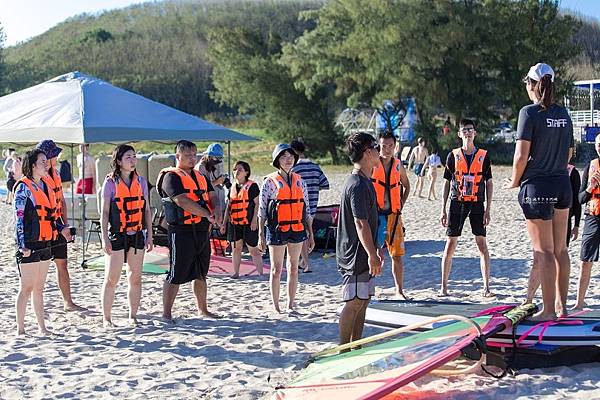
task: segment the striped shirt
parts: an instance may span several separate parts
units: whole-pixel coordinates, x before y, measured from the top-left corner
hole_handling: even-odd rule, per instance
[[[298,160],[297,164],[292,169],[292,171],[299,174],[306,185],[308,191],[310,214],[315,216],[319,198],[319,190],[329,190],[329,183],[327,178],[319,166],[319,165],[308,159],[304,158]]]

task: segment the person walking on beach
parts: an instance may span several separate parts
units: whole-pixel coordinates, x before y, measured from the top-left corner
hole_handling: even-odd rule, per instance
[[[298,156],[288,144],[278,144],[272,154],[272,165],[278,170],[266,177],[260,191],[259,222],[259,249],[263,252],[268,244],[271,264],[270,285],[272,301],[275,310],[279,313],[280,281],[286,249],[288,253],[287,284],[287,311],[294,311],[296,294],[298,282],[298,265],[303,242],[307,239],[309,253],[314,247],[314,238],[312,234],[312,219],[308,211],[309,199],[308,191],[302,178],[291,170],[298,160]]]
[[[210,205],[217,201],[212,186],[205,176],[194,169],[197,158],[197,148],[195,144],[186,140],[179,140],[176,145],[176,166],[163,169],[159,173],[156,186],[158,192],[162,199],[165,217],[168,227],[168,236],[170,268],[163,286],[163,318],[169,322],[173,322],[172,313],[172,308],[179,289],[179,285],[189,282],[193,282],[193,290],[196,300],[199,315],[215,318],[221,317],[208,310],[207,301],[207,276],[209,269],[211,255],[209,237],[211,224],[215,223],[215,217]]]
[[[299,174],[307,187],[309,198],[309,204],[308,211],[312,219],[315,216],[319,199],[319,194],[320,190],[329,190],[329,181],[318,164],[307,158],[305,154],[306,148],[302,141],[295,139],[290,144],[291,148],[295,151],[299,158],[297,164],[292,168],[292,172]],[[312,272],[309,262],[308,242],[304,241],[301,253],[301,259],[303,266],[302,272],[307,273]]]
[[[218,143],[213,143],[208,146],[206,151],[202,155],[195,168],[209,180],[214,190],[214,194],[216,201],[211,205],[213,206],[217,225],[221,225],[222,223],[226,200],[225,187],[226,183],[230,188],[230,182],[223,163],[224,153],[223,147]]]
[[[569,211],[569,215],[567,228],[566,245],[568,247],[571,241],[576,240],[578,236],[582,210],[582,206],[580,202],[580,195],[586,196],[583,194],[586,192],[585,187],[581,191],[581,179],[578,171],[573,164],[569,162],[568,166],[568,170],[572,193],[572,202]],[[541,283],[540,270],[540,265],[534,264],[529,276],[528,285],[527,297],[524,304],[532,303],[536,293],[539,288]],[[585,294],[590,275],[585,273],[588,262],[582,261],[582,266],[585,262],[586,267],[582,267],[580,271],[580,288],[586,285],[581,296],[581,304],[578,302],[574,309],[578,309],[583,308]],[[588,242],[585,247],[591,244],[592,248],[596,245]],[[593,237],[595,230],[591,230],[591,237]],[[588,265],[591,273],[591,261]],[[574,218],[574,227],[572,224]],[[582,249],[584,244],[582,241]]]
[[[353,164],[353,171],[346,179],[342,188],[336,245],[336,254],[338,269],[342,276],[342,299],[345,303],[339,319],[340,345],[360,339],[363,331],[366,311],[369,302],[375,291],[374,278],[381,274],[383,260],[377,250],[376,240],[378,221],[378,209],[376,192],[371,180],[374,168],[380,164],[379,145],[371,135],[363,132],[351,134],[346,143],[348,156]]]
[[[437,168],[442,167],[441,159],[438,153],[437,149],[434,149],[431,155],[428,156],[421,173],[423,177],[427,170],[427,175],[429,179],[428,200],[437,200],[435,192],[435,185],[437,178]]]
[[[539,265],[540,270],[543,304],[543,310],[531,317],[535,320],[552,320],[567,315],[566,304],[568,290],[570,267],[570,262],[565,240],[572,195],[567,166],[574,143],[572,122],[566,109],[555,103],[554,71],[548,64],[538,63],[530,68],[524,80],[528,96],[533,103],[522,108],[519,113],[516,144],[511,178],[506,181],[503,187],[512,188],[520,186],[519,201],[525,217],[529,236],[533,247],[533,265]]]
[[[56,213],[62,225],[68,225],[67,204],[63,192],[61,179],[57,169],[57,160],[58,156],[63,150],[51,140],[45,140],[38,143],[36,147],[45,153],[47,160],[47,174],[42,177],[47,187],[53,191],[56,201]],[[65,311],[83,311],[87,309],[74,303],[71,292],[71,281],[68,266],[68,256],[67,239],[59,232],[57,237],[52,243],[52,258],[56,266],[56,278],[63,298]]]
[[[152,216],[149,205],[148,184],[145,178],[137,174],[135,169],[137,161],[135,150],[131,145],[121,144],[114,149],[111,162],[111,172],[106,177],[102,186],[101,221],[102,244],[105,254],[105,274],[101,300],[103,312],[103,324],[105,328],[114,327],[111,316],[111,312],[114,301],[116,287],[119,281],[123,265],[127,263],[129,315],[129,323],[134,326],[138,325],[137,314],[141,297],[141,278],[144,255],[144,251],[151,251],[153,247],[152,228]]]
[[[386,246],[392,260],[392,272],[395,284],[395,297],[407,299],[403,291],[403,273],[404,267],[402,257],[405,253],[404,240],[404,228],[401,216],[402,210],[410,192],[410,183],[401,161],[393,156],[396,141],[396,137],[391,133],[384,132],[379,136],[380,160],[373,170],[371,178],[375,191],[377,200],[378,216],[377,247],[381,253]],[[383,259],[382,253],[379,257]]]
[[[411,166],[414,166],[414,171],[416,179],[415,189],[413,193],[413,196],[418,194],[419,197],[423,197],[421,193],[423,188],[424,180],[422,173],[423,167],[425,162],[429,155],[424,138],[418,138],[418,145],[414,147],[409,158],[408,165],[408,169],[411,169]]]
[[[462,147],[455,149],[448,155],[444,175],[443,203],[440,219],[442,226],[446,227],[447,239],[441,264],[442,276],[442,282],[440,296],[448,296],[448,281],[452,265],[452,259],[467,216],[480,254],[480,265],[483,282],[483,297],[493,297],[489,287],[490,273],[490,258],[486,238],[486,228],[490,221],[490,213],[493,190],[491,164],[487,151],[482,149],[477,149],[474,144],[474,139],[477,133],[474,122],[468,119],[460,120],[458,136],[462,139]],[[450,205],[447,213],[447,203],[450,194]]]
[[[54,192],[47,186],[42,178],[47,174],[47,159],[43,151],[39,149],[34,149],[26,153],[23,162],[23,176],[15,185],[14,207],[15,213],[15,231],[18,250],[16,256],[17,265],[20,279],[20,287],[16,300],[16,313],[17,335],[25,335],[25,314],[30,297],[37,320],[40,332],[45,335],[51,334],[45,324],[43,291],[52,255],[51,244],[56,239],[59,231],[68,240],[72,239],[69,227],[64,225],[56,212],[57,207]]]
[[[96,194],[96,166],[94,157],[89,152],[89,144],[83,144],[79,146],[80,153],[77,156],[76,160],[80,176],[77,182],[76,189],[77,194]]]
[[[232,262],[234,269],[233,279],[239,277],[242,252],[245,243],[248,248],[259,276],[263,275],[263,263],[261,253],[258,247],[258,222],[259,196],[260,190],[257,183],[249,179],[251,175],[251,169],[249,164],[244,161],[238,161],[234,164],[233,171],[233,176],[235,180],[229,193],[224,219],[224,222],[220,228],[220,233],[224,235],[227,230],[228,241],[232,244]]]

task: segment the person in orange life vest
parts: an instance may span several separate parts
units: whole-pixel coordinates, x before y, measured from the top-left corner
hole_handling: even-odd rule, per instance
[[[518,119],[517,137],[511,178],[506,180],[503,187],[507,189],[519,187],[518,200],[526,220],[527,228],[533,249],[533,266],[539,265],[540,269],[543,309],[529,319],[536,321],[553,320],[567,315],[566,303],[568,294],[570,267],[570,259],[565,240],[568,229],[569,210],[572,204],[572,192],[568,174],[568,163],[574,147],[573,125],[567,109],[555,102],[554,70],[546,63],[538,63],[530,68],[523,82],[527,93],[532,103],[521,108]]]
[[[251,172],[249,164],[243,161],[237,161],[234,165],[232,172],[235,180],[230,190],[227,202],[223,225],[219,228],[222,235],[227,229],[229,242],[231,243],[233,248],[232,259],[234,270],[233,278],[238,278],[239,274],[241,259],[241,254],[245,243],[247,245],[257,271],[260,276],[263,272],[263,264],[261,252],[258,248],[258,229],[259,189],[258,184],[250,180]]]
[[[489,224],[493,190],[491,164],[486,150],[475,148],[474,139],[477,134],[473,120],[466,119],[460,120],[458,136],[462,139],[462,147],[455,149],[448,155],[444,175],[443,203],[440,219],[442,226],[446,227],[447,239],[441,264],[442,276],[442,282],[440,296],[448,296],[448,281],[452,265],[452,259],[467,216],[480,254],[480,265],[483,281],[483,297],[493,296],[489,289],[490,269],[490,258],[486,240],[486,228]],[[449,194],[450,198],[449,212],[446,212]]]
[[[377,245],[380,256],[383,260],[383,248],[386,246],[392,260],[392,272],[395,284],[395,293],[396,297],[407,299],[403,291],[403,261],[402,257],[405,253],[404,240],[404,228],[401,216],[401,212],[410,192],[410,183],[401,161],[393,156],[396,139],[393,134],[385,132],[379,136],[380,154],[380,161],[373,170],[371,178],[377,197],[379,222],[377,236]]]
[[[57,158],[62,151],[52,140],[42,140],[35,147],[45,152],[48,162],[48,168],[47,175],[42,178],[48,187],[52,188],[56,198],[57,212],[58,216],[63,224],[68,224],[67,204],[62,189],[62,183],[57,168]],[[66,240],[60,233],[57,238],[52,244],[52,254],[53,260],[56,265],[56,275],[58,284],[63,298],[65,311],[82,311],[87,310],[73,302],[71,292],[70,277],[67,260],[68,256]]]
[[[582,234],[582,239],[580,255],[581,264],[579,277],[576,303],[573,309],[580,310],[586,306],[585,299],[586,294],[590,281],[593,262],[598,261],[600,250],[600,166],[599,158],[594,158],[586,167],[583,173],[582,178],[581,190],[578,199],[580,203],[586,205],[585,212],[585,222]],[[595,137],[595,150],[600,158],[600,134]]]
[[[40,332],[45,335],[52,334],[45,326],[43,291],[52,254],[50,246],[60,232],[69,242],[72,238],[68,226],[63,225],[56,213],[56,202],[54,193],[41,178],[47,174],[47,158],[42,150],[35,149],[27,152],[23,160],[23,176],[15,185],[14,189],[15,231],[18,250],[16,257],[20,280],[20,287],[16,300],[16,311],[17,335],[25,335],[25,314],[29,299],[31,297]]]
[[[145,178],[137,174],[135,169],[137,161],[135,150],[131,145],[122,144],[115,148],[112,155],[111,166],[112,172],[107,175],[102,186],[101,219],[102,245],[105,255],[105,274],[102,291],[103,324],[105,328],[114,327],[111,316],[112,305],[114,301],[116,285],[119,281],[123,265],[127,263],[129,314],[129,323],[134,326],[138,324],[137,315],[141,297],[141,278],[143,262],[145,251],[151,251],[153,247],[152,228],[152,216],[149,204],[148,183]]]
[[[569,215],[566,243],[568,248],[571,240],[577,240],[578,233],[581,217],[582,208],[579,200],[580,190],[585,193],[585,186],[582,190],[580,174],[573,164],[569,163],[568,168],[569,176],[573,195]],[[540,270],[539,264],[535,262],[532,267],[528,282],[527,298],[523,304],[532,303],[535,295],[541,283]],[[589,274],[585,274],[586,269],[583,266],[580,270],[580,286],[585,285],[586,290],[589,283]],[[582,308],[584,304],[583,299],[585,296],[585,289],[581,295],[582,303],[575,306],[574,309],[578,310]],[[573,216],[575,219],[575,224],[572,228],[571,221]],[[589,267],[591,271],[591,262]],[[588,284],[586,284],[586,275]]]
[[[275,148],[272,155],[272,165],[278,170],[267,176],[263,183],[260,193],[259,214],[259,250],[264,251],[268,243],[271,264],[270,285],[272,302],[276,311],[281,312],[279,305],[280,280],[286,248],[288,252],[287,285],[287,309],[292,312],[295,306],[294,302],[298,283],[298,270],[299,260],[302,244],[305,240],[309,240],[309,253],[314,247],[314,239],[312,233],[312,220],[307,209],[309,202],[308,192],[304,182],[298,174],[291,172],[292,168],[298,160],[298,156],[288,144],[278,144]],[[265,239],[265,223],[267,224]]]
[[[197,148],[195,144],[186,140],[179,140],[176,145],[176,166],[164,169],[159,173],[156,186],[163,203],[165,218],[168,224],[170,268],[163,286],[163,318],[169,322],[173,322],[172,308],[181,283],[193,282],[193,288],[199,315],[214,318],[221,317],[209,311],[207,305],[207,278],[211,256],[209,236],[212,226],[215,222],[215,216],[212,205],[217,203],[213,187],[204,175],[194,169],[197,159]]]

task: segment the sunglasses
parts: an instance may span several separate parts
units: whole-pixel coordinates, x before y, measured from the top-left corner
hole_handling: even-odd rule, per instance
[[[461,131],[459,132],[463,133],[466,133],[475,132],[475,128],[463,128],[459,130]]]

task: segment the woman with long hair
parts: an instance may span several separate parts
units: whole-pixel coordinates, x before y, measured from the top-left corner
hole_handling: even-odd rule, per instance
[[[235,180],[230,190],[229,194],[224,218],[224,222],[220,229],[221,234],[224,234],[227,227],[228,239],[232,246],[232,261],[234,269],[233,278],[239,278],[242,250],[245,244],[248,248],[259,276],[263,274],[263,265],[261,253],[258,247],[258,229],[259,189],[258,184],[249,179],[251,175],[250,165],[243,161],[237,161],[234,165],[232,172]]]
[[[532,318],[539,320],[552,320],[567,315],[566,304],[569,280],[570,262],[565,239],[567,235],[569,212],[572,200],[572,191],[567,166],[574,143],[572,122],[566,109],[555,102],[554,70],[548,65],[541,62],[531,67],[524,81],[527,94],[532,103],[522,108],[519,114],[517,136],[512,175],[504,184],[504,188],[512,188],[520,186],[519,201],[525,217],[529,236],[533,246],[533,265],[539,266],[540,270],[543,304],[543,309]]]
[[[137,174],[135,168],[137,160],[134,148],[130,145],[122,144],[115,148],[112,155],[111,166],[112,172],[107,175],[102,186],[101,220],[102,242],[103,248],[106,255],[105,277],[102,290],[103,325],[108,328],[114,326],[111,316],[111,312],[115,294],[115,289],[120,277],[123,264],[127,263],[129,318],[130,324],[137,325],[137,314],[141,297],[141,277],[144,255],[144,251],[151,251],[153,247],[152,234],[152,217],[148,202],[148,184],[145,178]]]
[[[18,249],[16,257],[20,280],[20,287],[16,301],[17,336],[25,334],[24,320],[28,301],[31,297],[40,332],[45,335],[52,334],[45,326],[43,291],[52,254],[51,247],[52,241],[56,239],[59,231],[69,242],[72,238],[69,227],[62,224],[56,212],[56,199],[52,190],[48,188],[42,179],[47,172],[47,160],[43,150],[35,149],[27,152],[24,157],[22,171],[24,176],[16,183],[14,188],[15,230]]]
[[[298,160],[298,156],[288,144],[278,144],[275,148],[272,155],[272,165],[278,170],[267,176],[263,183],[260,193],[259,222],[259,240],[258,247],[262,252],[268,244],[271,264],[270,275],[270,283],[271,295],[274,308],[277,312],[281,312],[279,305],[280,283],[286,249],[288,253],[287,284],[287,309],[293,312],[295,305],[295,299],[298,282],[298,267],[301,249],[304,241],[309,240],[309,253],[314,247],[314,239],[312,233],[312,220],[307,209],[309,203],[308,192],[305,184],[299,175],[291,171]]]

